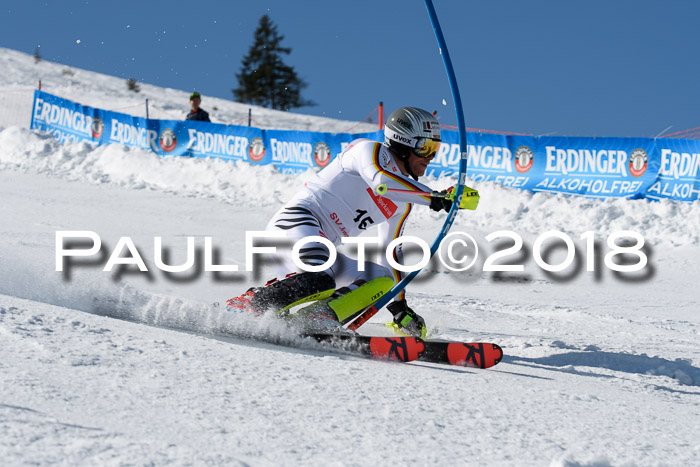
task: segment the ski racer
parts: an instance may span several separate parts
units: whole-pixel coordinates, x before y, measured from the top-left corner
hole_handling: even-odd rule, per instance
[[[283,231],[292,242],[308,237],[323,237],[337,247],[343,237],[356,237],[371,227],[377,226],[382,253],[390,242],[401,235],[414,203],[426,205],[435,211],[450,210],[453,201],[446,196],[454,187],[439,193],[418,182],[435,156],[441,141],[440,124],[432,114],[419,108],[401,107],[390,114],[384,129],[384,143],[363,139],[355,140],[326,167],[317,174],[269,220],[266,231]],[[277,249],[275,255],[279,272],[286,276],[281,280],[273,279],[264,286],[251,288],[246,293],[227,302],[229,309],[251,311],[258,314],[271,310],[284,314],[295,305],[316,300],[316,309],[339,326],[353,319],[402,279],[402,273],[392,268],[383,253],[380,264],[365,262],[361,272],[357,261],[339,252],[333,264],[323,270],[313,272],[303,271],[294,263],[292,251]],[[402,290],[387,308],[393,315],[394,328],[400,333],[416,337],[426,337],[425,320],[408,305]],[[329,261],[330,251],[322,242],[308,241],[297,252],[299,258],[305,265],[321,267]],[[479,199],[478,191],[466,187],[460,208],[476,209]],[[393,259],[403,265],[401,245],[393,250]],[[383,196],[377,195],[377,188],[384,184],[388,189]]]

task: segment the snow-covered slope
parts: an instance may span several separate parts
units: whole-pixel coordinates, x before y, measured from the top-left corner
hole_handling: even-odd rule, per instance
[[[200,251],[206,236],[212,237],[221,263],[244,265],[245,231],[261,230],[269,217],[308,176],[281,175],[270,168],[251,167],[218,160],[159,158],[141,150],[119,146],[61,145],[46,135],[15,126],[0,129],[0,432],[0,458],[3,464],[116,465],[130,464],[221,465],[692,465],[700,463],[700,355],[699,340],[700,204],[622,200],[602,201],[522,192],[491,184],[478,184],[482,197],[478,211],[461,213],[453,230],[474,235],[481,249],[480,260],[469,272],[454,273],[433,261],[408,289],[412,306],[425,317],[434,338],[495,341],[503,346],[506,357],[495,369],[480,371],[422,363],[390,364],[325,352],[313,347],[293,349],[245,339],[216,337],[222,332],[297,338],[271,319],[232,315],[212,305],[270,278],[274,273],[263,264],[256,273],[209,273],[199,269],[171,275],[154,268],[154,237],[161,236],[172,265],[184,261],[186,237],[193,236]],[[605,240],[615,230],[635,230],[644,236],[649,264],[640,273],[616,274],[604,266]],[[566,233],[577,243],[576,262],[560,274],[545,273],[533,260],[534,240],[550,229]],[[55,271],[55,234],[63,230],[95,231],[104,243],[100,257],[75,262],[63,273]],[[526,265],[523,273],[498,274],[482,270],[485,257],[510,245],[486,242],[486,236],[504,228],[524,238],[524,249],[506,259]],[[107,273],[101,270],[120,237],[130,236],[151,272],[130,268]],[[127,93],[123,80],[102,77],[98,87],[78,82],[70,92],[96,98],[88,104],[103,107],[106,99]],[[405,232],[431,241],[444,216],[416,207]],[[14,52],[0,50],[0,61],[10,78],[0,77],[0,87],[13,85],[30,72],[13,62]],[[586,243],[578,237],[589,229],[597,234],[595,272],[586,272]],[[173,103],[187,100],[184,92],[149,88],[155,102],[176,92]],[[298,128],[329,131],[322,122],[299,115]],[[388,314],[382,311],[363,331],[380,334]],[[443,189],[452,180],[428,180],[427,184]],[[561,251],[554,250],[548,261],[558,263]]]
[[[41,80],[42,90],[85,105],[144,117],[146,112],[145,99],[149,100],[149,117],[159,119],[183,119],[189,110],[189,95],[192,91],[163,88],[139,82],[140,92],[136,93],[128,89],[124,79],[80,69],[42,60],[36,64],[31,55],[0,47],[0,62],[3,66],[3,72],[0,78],[0,100],[8,96],[2,96],[3,91],[36,88]],[[259,128],[307,131],[342,132],[359,132],[376,131],[376,125],[284,112],[208,96],[205,89],[197,89],[202,95],[202,107],[208,111],[213,123],[247,125],[249,108],[252,112],[253,124]],[[31,93],[26,93],[17,98],[22,105],[22,120],[17,122],[15,113],[5,114],[0,110],[0,126],[15,125],[29,125],[32,97]]]

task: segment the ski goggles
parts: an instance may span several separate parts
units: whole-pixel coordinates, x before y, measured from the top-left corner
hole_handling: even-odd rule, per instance
[[[423,137],[418,139],[414,148],[413,151],[418,157],[424,158],[428,158],[434,156],[437,152],[441,141]]]

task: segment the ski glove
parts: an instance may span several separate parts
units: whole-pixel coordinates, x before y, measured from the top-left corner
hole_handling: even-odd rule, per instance
[[[403,300],[395,301],[388,305],[387,309],[391,312],[394,317],[393,321],[398,327],[400,331],[412,337],[426,338],[427,330],[424,319],[412,310],[407,304],[405,299]]]
[[[452,206],[455,195],[455,187],[450,187],[448,189],[432,193],[430,205],[431,209],[438,212],[444,209],[445,211],[449,212]],[[480,197],[478,191],[466,186],[464,188],[460,205],[460,209],[464,209],[475,210],[478,205]]]

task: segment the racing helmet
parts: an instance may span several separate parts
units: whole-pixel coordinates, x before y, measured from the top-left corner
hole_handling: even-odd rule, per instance
[[[396,155],[403,160],[407,159],[411,150],[419,157],[431,157],[437,152],[441,139],[441,130],[439,122],[430,112],[414,107],[401,107],[390,114],[384,127],[385,145],[391,148]]]

